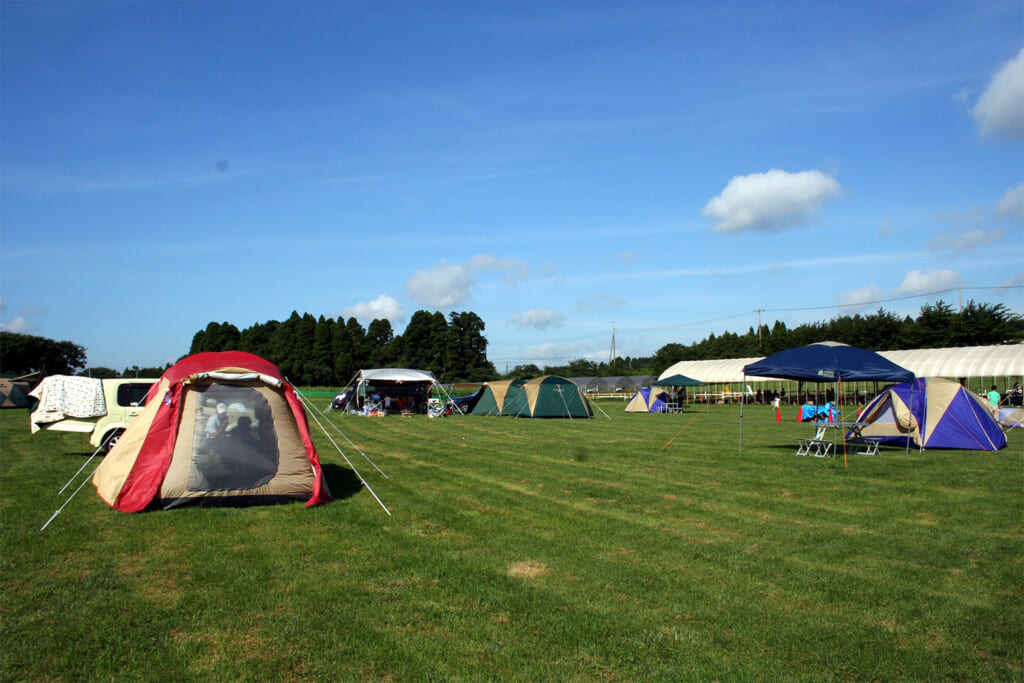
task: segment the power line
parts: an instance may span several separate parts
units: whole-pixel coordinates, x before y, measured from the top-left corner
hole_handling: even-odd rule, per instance
[[[942,295],[963,290],[972,291],[1000,291],[1005,292],[1009,290],[1024,289],[1024,284],[1018,285],[985,286],[969,287],[956,287],[902,296],[845,304],[837,304],[788,308],[759,308],[719,317],[664,326],[659,329],[682,328],[713,324],[748,316],[752,312],[758,314],[758,331],[761,325],[760,313],[771,313],[802,312],[854,308],[861,308],[874,305]],[[557,362],[566,364],[585,357],[578,355],[570,357],[538,357],[502,358],[506,363],[519,361],[528,362]],[[613,328],[613,349],[617,328]]]

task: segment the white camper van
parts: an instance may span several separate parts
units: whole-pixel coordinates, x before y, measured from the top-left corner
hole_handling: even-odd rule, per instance
[[[148,391],[158,380],[139,378],[100,379],[56,375],[45,378],[30,394],[40,401],[30,418],[32,434],[42,430],[49,430],[91,433],[90,442],[94,448],[104,447],[108,451],[125,430],[142,413]]]

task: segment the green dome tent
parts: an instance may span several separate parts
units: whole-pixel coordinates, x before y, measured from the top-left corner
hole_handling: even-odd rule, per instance
[[[503,415],[517,417],[548,418],[589,418],[593,416],[589,403],[577,385],[568,379],[556,376],[545,376],[528,381],[518,380],[485,383],[482,394],[471,414],[476,415]]]
[[[526,380],[508,380],[484,383],[480,396],[470,414],[475,415],[502,415],[505,404],[507,394],[514,384],[518,389]]]

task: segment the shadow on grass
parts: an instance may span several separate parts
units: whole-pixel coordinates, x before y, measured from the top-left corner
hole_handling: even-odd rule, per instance
[[[357,494],[362,489],[363,485],[360,480],[352,470],[336,464],[322,464],[322,469],[326,483],[334,498],[338,500],[349,498]]]

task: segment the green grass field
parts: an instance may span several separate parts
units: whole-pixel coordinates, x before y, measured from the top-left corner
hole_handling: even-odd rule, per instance
[[[40,528],[65,499],[57,494],[91,450],[81,434],[30,434],[25,410],[0,411],[2,550],[1,676],[6,680],[279,681],[711,681],[937,680],[1008,681],[1024,679],[1024,433],[1018,430],[1001,453],[883,450],[879,456],[820,459],[795,456],[795,439],[811,429],[793,422],[776,423],[767,407],[747,407],[740,453],[738,407],[724,405],[680,415],[626,415],[615,401],[592,421],[328,416],[388,475],[386,479],[345,442],[347,456],[394,515],[387,516],[316,427],[312,427],[337,502],[307,510],[298,505],[240,509],[189,509],[128,515],[110,510],[88,484],[44,532]]]

